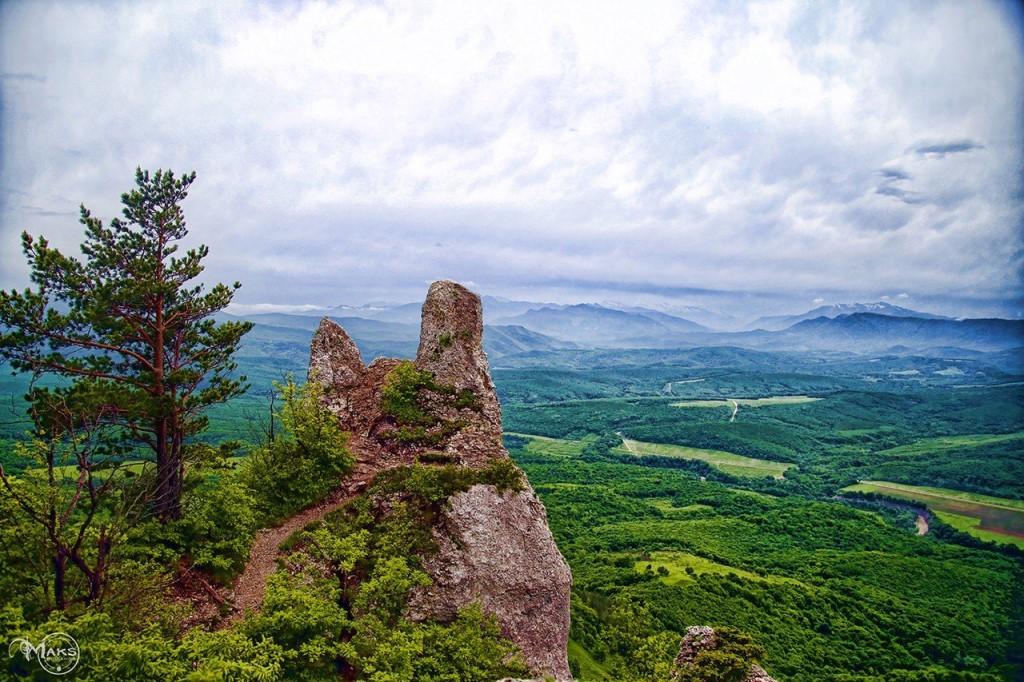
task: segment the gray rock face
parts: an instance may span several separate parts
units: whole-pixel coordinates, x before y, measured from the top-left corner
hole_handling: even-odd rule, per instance
[[[416,361],[417,368],[432,372],[440,383],[451,385],[458,389],[471,389],[481,402],[481,421],[475,426],[488,428],[499,439],[501,434],[501,413],[485,352],[482,347],[483,325],[482,305],[479,297],[460,284],[449,281],[437,281],[431,285],[423,306],[420,338]]]
[[[324,386],[329,407],[337,413],[347,411],[348,403],[346,397],[349,391],[360,384],[366,369],[357,346],[342,327],[325,316],[321,321],[312,339],[308,375],[309,380],[318,382]]]
[[[413,593],[408,614],[414,619],[449,620],[462,608],[476,601],[497,618],[503,635],[518,645],[534,675],[571,680],[567,659],[571,573],[548,528],[545,508],[532,490],[498,492],[493,486],[478,485],[451,498],[431,529],[440,550],[423,561],[434,584]],[[366,368],[355,345],[341,327],[325,318],[312,341],[309,376],[325,386],[325,403],[338,416],[341,427],[350,433],[349,446],[356,458],[356,469],[350,478],[362,485],[386,468],[417,463],[422,454],[442,450],[453,462],[475,469],[509,456],[501,441],[501,411],[482,344],[483,322],[480,298],[458,283],[442,280],[431,285],[424,306],[416,368],[433,373],[435,384],[472,392],[473,405],[465,408],[449,396],[424,392],[421,407],[442,421],[459,426],[441,442],[428,446],[394,440],[394,419],[381,411],[382,388],[399,361],[379,358]]]
[[[566,653],[569,630],[569,593],[571,585],[571,572],[555,545],[547,524],[545,510],[532,490],[497,492],[493,486],[478,485],[453,497],[433,534],[440,550],[426,559],[425,566],[435,583],[415,594],[410,606],[410,616],[417,620],[429,617],[454,618],[459,605],[479,601],[485,610],[496,615],[503,628],[520,647],[528,664],[536,672],[552,675],[559,680],[571,680]]]

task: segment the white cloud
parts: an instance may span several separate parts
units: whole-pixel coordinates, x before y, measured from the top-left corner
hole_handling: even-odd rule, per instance
[[[15,236],[24,227],[72,245],[79,231],[72,217],[80,200],[109,217],[135,166],[197,168],[200,177],[187,209],[196,236],[212,246],[211,275],[244,281],[247,300],[338,302],[362,295],[392,298],[435,276],[470,279],[491,290],[547,286],[691,287],[780,292],[828,291],[863,297],[897,289],[936,297],[966,290],[980,297],[1009,299],[1021,296],[1021,130],[1024,72],[1018,30],[997,4],[946,3],[809,5],[792,1],[755,3],[732,12],[715,3],[497,3],[251,5],[235,0],[205,7],[192,4],[8,4],[1,10],[0,65],[4,78],[0,284],[20,284],[23,270]],[[967,141],[964,151],[919,151]]]

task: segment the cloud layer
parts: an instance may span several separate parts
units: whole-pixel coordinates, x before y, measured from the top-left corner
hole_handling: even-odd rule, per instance
[[[470,280],[491,293],[568,300],[609,294],[700,302],[699,290],[726,302],[872,298],[902,293],[963,310],[1013,310],[1022,297],[1022,138],[1024,70],[1019,17],[1000,3],[794,3],[677,3],[347,4],[31,3],[4,5],[0,19],[3,148],[0,169],[0,285],[20,285],[25,275],[16,240],[21,228],[75,244],[77,203],[84,201],[99,215],[112,216],[136,166],[198,170],[199,180],[186,208],[196,237],[211,245],[211,276],[242,280],[245,303],[332,303],[418,298],[425,281],[440,277]]]

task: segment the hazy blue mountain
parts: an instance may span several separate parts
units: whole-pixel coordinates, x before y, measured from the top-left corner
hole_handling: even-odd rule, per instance
[[[839,351],[859,353],[929,354],[938,357],[965,357],[974,352],[1004,351],[1024,346],[1024,321],[997,319],[954,320],[935,316],[924,318],[862,312],[800,321],[783,330],[769,331],[716,332],[688,320],[649,309],[616,310],[595,304],[538,307],[485,326],[485,348],[492,359],[526,353],[589,348],[648,349],[676,349],[703,346],[727,346],[769,351]],[[258,325],[247,341],[247,349],[262,355],[275,353],[305,358],[310,337],[320,318],[303,314],[266,313],[243,316]],[[356,317],[331,317],[352,335],[367,361],[377,356],[408,357],[415,354],[419,329],[418,323],[405,323]],[[241,319],[223,314],[222,319]],[[289,348],[296,343],[302,348]]]
[[[577,348],[577,344],[561,340],[539,333],[518,325],[485,325],[484,330],[483,346],[489,357],[493,359],[509,355],[538,351],[559,350],[564,350]]]
[[[485,322],[492,324],[503,324],[502,320],[513,316],[520,315],[530,310],[548,307],[564,307],[549,303],[512,300],[500,297],[486,295],[481,297],[484,314]]]
[[[605,307],[597,304],[577,304],[564,306],[550,306],[529,310],[521,314],[499,320],[503,324],[520,325],[544,334],[584,346],[599,347],[662,347],[678,345],[686,334],[710,331],[706,328],[688,320],[652,310],[646,310],[629,312]]]
[[[761,317],[747,325],[744,329],[753,330],[780,331],[805,320],[811,320],[822,317],[835,318],[839,316],[860,313],[870,313],[894,317],[909,317],[925,319],[952,319],[946,317],[912,310],[884,302],[873,303],[840,303],[821,306],[801,314],[772,316]]]
[[[418,338],[419,328],[418,319],[416,324],[402,323],[351,316],[330,315],[329,318],[341,325],[351,334],[371,338],[386,338],[393,339]],[[323,315],[318,316],[287,313],[260,313],[236,316],[224,315],[224,319],[245,319],[260,325],[300,328],[312,331],[316,329]]]
[[[948,353],[960,349],[983,351],[1003,351],[1024,345],[1024,320],[976,319],[956,320],[936,318],[899,317],[869,313],[854,313],[833,318],[821,317],[799,322],[778,335],[778,341],[793,340],[802,348],[827,348],[865,352],[879,349],[903,347],[907,350],[935,349],[948,346]]]
[[[698,324],[711,330],[722,331],[733,331],[743,327],[743,321],[728,314],[697,306],[678,304],[670,304],[658,309],[653,309],[648,307],[627,305],[614,302],[601,302],[603,307],[629,312],[666,314],[675,318],[681,318]]]
[[[363,305],[341,305],[331,308],[329,312],[331,317],[356,317],[367,319],[409,324],[419,324],[421,315],[421,302],[399,304],[381,303],[371,303]],[[548,303],[512,300],[494,296],[482,296],[481,298],[486,322],[491,323],[502,318],[521,314],[529,310],[554,305]]]

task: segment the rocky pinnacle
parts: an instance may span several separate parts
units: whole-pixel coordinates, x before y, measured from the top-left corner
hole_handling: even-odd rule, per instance
[[[396,420],[382,411],[382,388],[400,360],[378,359],[365,367],[354,343],[341,327],[325,318],[316,332],[311,347],[309,378],[324,384],[324,400],[350,435],[349,446],[357,460],[354,478],[365,482],[389,467],[417,464],[423,454],[442,452],[447,461],[474,469],[508,456],[501,439],[501,411],[482,344],[483,323],[480,297],[456,282],[440,281],[431,284],[422,311],[421,333],[415,367],[432,375],[435,386],[442,386],[447,393],[424,391],[422,407],[447,427],[440,442],[422,444],[394,438]],[[450,620],[464,607],[476,602],[497,619],[503,635],[515,643],[535,675],[571,680],[567,659],[571,573],[550,532],[544,507],[528,483],[523,491],[499,490],[489,485],[477,485],[450,498],[431,528],[438,550],[422,559],[433,584],[413,591],[406,615],[415,620]],[[452,394],[473,396],[467,405],[451,399]]]

